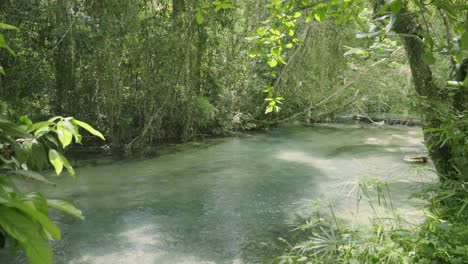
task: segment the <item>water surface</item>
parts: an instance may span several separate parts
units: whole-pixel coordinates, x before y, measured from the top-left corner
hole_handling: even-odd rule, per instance
[[[373,177],[401,181],[393,184],[398,212],[416,223],[420,217],[419,201],[409,196],[419,187],[419,181],[431,180],[435,176],[416,176],[411,173],[416,166],[402,162],[402,157],[409,153],[424,153],[425,149],[421,142],[421,132],[419,128],[407,128],[389,127],[385,128],[342,126],[330,127],[290,127],[182,146],[163,155],[146,160],[116,163],[108,165],[84,167],[77,169],[78,178],[76,182],[67,177],[56,180],[58,187],[40,186],[41,191],[49,197],[69,200],[83,210],[86,217],[85,222],[60,213],[53,213],[52,217],[59,225],[63,233],[63,240],[53,243],[55,263],[85,264],[103,264],[204,263],[270,263],[274,257],[281,254],[282,246],[277,237],[287,237],[293,225],[299,224],[310,215],[310,200],[318,200],[334,204],[338,219],[355,224],[366,224],[370,211],[364,206],[356,213],[355,198],[349,194],[350,186],[363,177]],[[0,263],[27,263],[22,256],[11,258],[1,254]]]

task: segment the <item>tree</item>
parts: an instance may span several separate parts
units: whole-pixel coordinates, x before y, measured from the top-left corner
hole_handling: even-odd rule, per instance
[[[420,0],[376,0],[372,1],[358,0],[335,0],[323,1],[307,0],[301,1],[291,0],[285,1],[271,0],[267,8],[270,14],[263,27],[257,29],[257,35],[248,39],[256,42],[257,48],[250,56],[260,57],[272,68],[272,77],[278,74],[276,69],[286,64],[284,52],[301,42],[295,35],[296,24],[299,18],[306,14],[305,22],[321,22],[330,18],[338,25],[346,23],[369,23],[369,31],[356,34],[357,38],[376,40],[377,44],[385,38],[400,38],[407,54],[416,91],[419,97],[420,111],[423,121],[425,143],[441,179],[451,179],[464,182],[468,176],[467,146],[467,123],[465,116],[468,106],[466,95],[467,86],[461,83],[454,88],[449,89],[444,85],[436,84],[430,65],[435,63],[437,55],[448,56],[457,63],[467,57],[468,45],[468,4],[462,0],[451,1],[445,0],[426,1]],[[435,40],[434,28],[428,25],[427,18],[438,11],[445,18],[433,17],[446,28],[446,32],[455,32],[456,38],[450,40],[450,33],[446,34],[448,39],[447,43]],[[274,97],[270,87],[266,91],[270,96],[266,99],[270,102],[266,112],[271,112],[281,97]],[[346,54],[371,54],[368,49],[356,48],[351,50]]]

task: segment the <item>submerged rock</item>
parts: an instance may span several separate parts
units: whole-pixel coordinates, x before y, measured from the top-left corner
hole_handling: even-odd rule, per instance
[[[418,154],[416,155],[408,155],[404,156],[403,160],[406,162],[411,163],[426,163],[428,160],[429,159],[427,155],[423,154]]]

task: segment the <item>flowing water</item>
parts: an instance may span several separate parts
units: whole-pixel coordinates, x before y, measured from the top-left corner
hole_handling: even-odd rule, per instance
[[[394,202],[399,213],[411,221],[417,222],[420,217],[419,201],[409,195],[420,187],[419,182],[433,180],[435,175],[417,176],[412,173],[416,166],[402,162],[403,156],[409,153],[424,153],[425,149],[421,142],[420,128],[328,126],[324,127],[291,127],[175,147],[158,157],[138,161],[116,162],[112,164],[77,168],[77,182],[68,177],[57,179],[57,187],[41,186],[40,190],[50,197],[69,200],[83,210],[87,220],[82,221],[60,213],[53,213],[52,217],[62,230],[64,239],[53,243],[54,263],[126,264],[181,263],[270,263],[274,257],[280,255],[284,246],[277,238],[290,236],[289,232],[295,224],[302,224],[311,212],[310,200],[320,200],[327,205],[333,204],[338,220],[360,225],[367,223],[370,211],[363,206],[357,214],[356,201],[351,191],[354,183],[363,177],[373,177],[397,182],[391,184]],[[7,257],[1,252],[0,263],[27,263],[23,256]]]

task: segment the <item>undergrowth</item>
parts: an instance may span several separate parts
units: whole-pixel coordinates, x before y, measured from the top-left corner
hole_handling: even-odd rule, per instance
[[[454,181],[445,181],[441,183],[428,184],[420,194],[428,202],[424,209],[425,219],[421,225],[413,225],[395,212],[390,194],[389,187],[392,183],[373,180],[366,180],[358,183],[357,194],[358,204],[362,202],[362,198],[366,198],[374,212],[370,220],[372,226],[365,228],[353,228],[345,223],[339,223],[334,216],[333,207],[330,207],[332,217],[323,217],[324,213],[317,212],[312,219],[294,230],[304,240],[293,244],[281,238],[288,248],[285,254],[277,259],[277,263],[379,263],[468,263],[468,195],[467,184]],[[380,206],[385,207],[391,211],[391,217],[379,215],[375,209]]]

